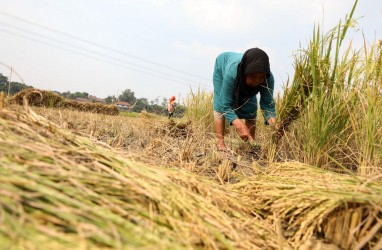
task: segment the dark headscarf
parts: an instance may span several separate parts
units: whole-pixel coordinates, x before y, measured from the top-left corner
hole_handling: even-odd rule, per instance
[[[256,73],[266,73],[267,79],[270,75],[270,65],[268,55],[262,50],[258,48],[254,48],[247,50],[244,54],[242,59],[238,66],[237,73],[237,77],[235,83],[235,109],[240,107],[249,99],[259,92],[259,91],[262,86],[250,87],[246,84],[245,79],[245,74]]]

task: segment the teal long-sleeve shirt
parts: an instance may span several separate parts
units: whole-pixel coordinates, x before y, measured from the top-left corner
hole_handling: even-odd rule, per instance
[[[237,75],[237,68],[243,56],[241,53],[229,52],[224,52],[217,57],[216,59],[213,76],[214,94],[214,111],[222,113],[230,124],[237,118],[244,119],[252,119],[256,118],[257,110],[257,99],[255,95],[246,102],[243,106],[236,110],[234,109],[235,93],[234,88]],[[275,104],[273,99],[274,83],[274,78],[272,74],[267,78],[265,85],[260,90],[260,107],[263,113],[266,125],[268,119],[272,117],[276,117]]]

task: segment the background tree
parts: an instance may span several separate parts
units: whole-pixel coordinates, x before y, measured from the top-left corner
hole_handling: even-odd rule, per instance
[[[116,102],[117,98],[116,99],[115,95],[111,96],[107,96],[105,99],[105,103],[107,104],[111,104],[115,102]]]
[[[121,95],[118,96],[118,100],[121,101],[127,102],[131,104],[132,105],[136,102],[137,98],[135,96],[134,92],[129,89],[127,89],[123,91]]]
[[[63,93],[58,92],[56,92],[65,98],[70,99],[76,100],[74,99],[78,98],[83,98],[88,99],[89,94],[86,92],[78,92],[72,93],[69,91],[65,92],[61,92]]]
[[[159,96],[157,97],[153,100],[150,101],[150,103],[152,106],[155,105],[159,105],[160,101],[159,103]]]
[[[174,115],[174,117],[183,117],[184,114],[186,110],[186,107],[182,105],[176,105]]]
[[[72,94],[68,91],[66,92],[61,92],[63,93],[57,92],[57,93],[63,97],[69,99],[70,99],[70,94]]]
[[[13,95],[25,89],[32,88],[34,87],[30,86],[17,82],[11,82],[10,85],[10,90],[9,94],[12,95]],[[8,94],[8,89],[9,85],[8,78],[0,73],[0,92],[5,92],[3,93]]]
[[[6,84],[5,85],[8,83],[8,78],[2,74],[0,72],[0,85]]]
[[[148,110],[147,109],[149,105],[149,103],[147,99],[148,98],[139,98],[139,100],[138,98],[134,107],[133,107],[131,111],[134,112],[140,112],[144,109]]]
[[[164,98],[163,96],[161,105],[165,107],[168,105],[169,99],[165,97]]]
[[[70,94],[70,99],[83,98],[89,99],[88,98],[89,94],[86,92],[77,92]]]

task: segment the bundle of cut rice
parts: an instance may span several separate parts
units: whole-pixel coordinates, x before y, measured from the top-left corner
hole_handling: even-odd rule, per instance
[[[37,115],[32,111],[17,113],[2,109],[0,113],[0,243],[3,249],[77,249],[102,248],[177,249],[275,249],[287,244],[263,221],[259,219],[247,205],[248,201],[235,192],[227,192],[225,188],[205,179],[179,171],[141,164],[131,160],[124,159],[107,149],[95,146],[89,139],[76,136]]]
[[[249,197],[253,207],[264,211],[274,223],[280,223],[280,228],[286,237],[290,237],[294,245],[299,245],[313,236],[320,237],[332,242],[345,249],[381,249],[382,245],[382,176],[378,176],[373,179],[368,179],[350,175],[337,174],[299,163],[290,163],[272,164],[267,171],[235,185],[233,189]]]
[[[118,107],[114,105],[107,105],[100,103],[83,103],[72,100],[65,99],[57,94],[49,91],[33,89],[27,89],[16,94],[8,101],[12,104],[16,104],[23,105],[26,101],[28,105],[35,106],[55,108],[59,107],[72,109],[87,112],[98,113],[108,115],[118,115],[119,111]]]

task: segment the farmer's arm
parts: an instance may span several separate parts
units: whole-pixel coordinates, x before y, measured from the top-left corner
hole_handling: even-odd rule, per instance
[[[234,111],[234,82],[235,82],[234,78],[230,77],[228,77],[224,78],[229,80],[223,80],[223,85],[221,93],[221,105],[223,113],[228,122],[236,128],[237,132],[241,138],[245,141],[249,140],[248,139],[252,142],[254,140],[250,133],[249,129],[242,123]]]
[[[272,72],[270,76],[270,77],[267,78],[267,82],[266,86],[262,87],[260,91],[260,107],[263,112],[264,120],[265,120],[265,124],[268,125],[268,120],[272,117],[276,118],[275,103],[273,98],[274,86],[274,78]]]
[[[230,77],[231,76],[226,76],[223,80],[222,91],[221,89],[220,96],[220,102],[223,114],[229,123],[230,125],[235,119],[239,119],[234,111],[234,82],[235,82],[234,78]]]

